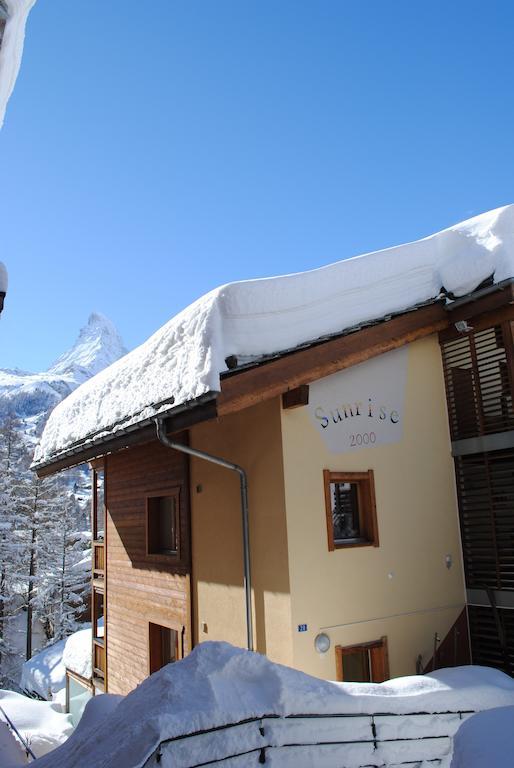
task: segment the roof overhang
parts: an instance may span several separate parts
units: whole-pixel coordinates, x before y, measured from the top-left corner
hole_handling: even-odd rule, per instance
[[[237,412],[324,377],[351,367],[384,353],[452,327],[457,323],[480,315],[482,324],[495,324],[507,319],[514,319],[514,280],[510,279],[498,284],[488,286],[449,303],[439,299],[393,316],[389,316],[343,332],[250,364],[237,365],[237,361],[232,362],[233,368],[221,375],[221,393],[211,392],[195,401],[174,407],[159,415],[165,417],[167,433],[174,433],[191,427],[196,424]],[[153,417],[108,435],[95,438],[73,446],[47,462],[33,465],[39,477],[43,477],[64,469],[122,449],[156,439],[156,428]]]

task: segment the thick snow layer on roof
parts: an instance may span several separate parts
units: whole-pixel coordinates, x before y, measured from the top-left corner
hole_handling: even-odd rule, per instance
[[[8,17],[0,50],[0,129],[3,123],[7,102],[13,90],[21,62],[25,33],[25,27],[28,14],[36,0],[7,0]]]
[[[501,707],[476,714],[462,725],[455,738],[454,745],[454,750],[451,768],[505,768],[514,765],[514,707]]]
[[[440,671],[431,675],[400,678],[380,684],[349,684],[328,682],[271,662],[263,656],[221,643],[201,643],[185,660],[165,667],[150,677],[118,703],[113,713],[98,722],[93,740],[76,732],[67,743],[39,763],[38,768],[80,768],[84,765],[135,768],[142,766],[162,740],[267,715],[281,716],[319,714],[434,713],[476,710],[514,703],[514,680],[496,670],[477,667],[466,667]],[[193,746],[192,739],[184,744],[182,760],[171,762],[164,759],[163,765],[182,765],[201,764],[213,758],[218,733],[204,735]],[[243,728],[228,735],[233,752],[242,752],[255,746],[248,741],[260,732],[255,727],[251,733]],[[298,724],[297,738],[317,740],[322,728],[320,721],[306,719]],[[273,758],[270,764],[303,766],[319,764],[311,761],[287,763]],[[399,736],[409,725],[408,718],[399,718],[394,726]],[[435,715],[427,722],[428,733],[436,735]],[[345,765],[355,764],[351,758],[349,746],[345,753]],[[358,725],[354,717],[346,726],[356,731]],[[258,765],[248,760],[237,765]],[[341,765],[341,760],[322,765]],[[345,729],[343,722],[336,728]]]
[[[71,716],[56,711],[52,704],[32,699],[20,694],[9,691],[0,690],[0,705],[22,735],[28,742],[36,757],[40,757],[64,743],[73,730]],[[8,766],[8,762],[0,764]]]
[[[71,448],[105,436],[154,416],[182,404],[220,389],[220,374],[227,369],[225,361],[229,355],[256,357],[279,352],[373,319],[404,310],[437,297],[443,287],[457,296],[466,295],[492,274],[496,283],[514,276],[514,204],[481,215],[419,241],[343,261],[312,271],[272,278],[232,283],[213,290],[173,318],[146,342],[84,384],[55,408],[49,419],[35,456],[35,464],[42,464]]]

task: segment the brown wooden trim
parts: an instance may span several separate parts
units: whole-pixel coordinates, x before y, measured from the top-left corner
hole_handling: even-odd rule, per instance
[[[177,622],[170,620],[164,620],[160,617],[158,621],[155,621],[150,618],[148,622],[148,676],[162,667],[162,664],[152,669],[152,658],[155,659],[159,657],[161,653],[161,649],[159,646],[161,641],[158,637],[158,633],[152,630],[152,628],[161,629],[168,629],[176,633],[176,643],[175,647],[176,653],[176,660],[178,661],[184,658],[185,654],[183,644],[183,636],[186,630],[185,626]]]
[[[328,548],[330,552],[341,549],[371,546],[379,547],[379,536],[375,494],[374,473],[372,469],[362,472],[334,472],[324,469],[323,474],[327,535]],[[363,535],[363,539],[355,542],[339,542],[334,540],[330,490],[330,484],[339,482],[357,483],[358,503],[360,529]]]
[[[370,678],[370,682],[382,682],[389,679],[389,661],[387,636],[382,636],[379,640],[345,646],[339,645],[335,646],[336,661],[336,680],[344,683],[343,657],[360,651],[368,651],[370,655],[369,659],[371,671]]]
[[[308,405],[309,401],[309,384],[303,384],[294,389],[290,389],[282,394],[282,406],[284,410],[289,409],[293,409],[302,406]]]
[[[437,332],[447,327],[449,321],[448,314],[441,304],[434,304],[405,314],[353,333],[326,341],[311,347],[293,352],[258,366],[228,375],[222,379],[222,386],[218,401],[218,412],[220,416],[237,411],[282,394],[286,391],[314,381],[367,360],[371,358]]]
[[[152,562],[182,562],[182,529],[181,509],[180,486],[173,486],[173,487],[155,491],[145,494],[145,546],[147,559]],[[149,552],[149,527],[150,523],[149,516],[149,499],[169,497],[174,499],[175,518],[177,550],[172,552],[161,551],[159,552]]]
[[[331,472],[325,469],[323,472],[326,520],[327,530],[328,550],[331,552],[335,550],[335,546],[333,534],[333,524],[331,506],[330,488],[331,476]]]

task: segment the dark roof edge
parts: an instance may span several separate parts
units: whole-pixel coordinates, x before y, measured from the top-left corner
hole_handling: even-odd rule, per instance
[[[158,416],[166,419],[168,423],[168,431],[178,431],[199,422],[216,417],[216,402],[217,392],[208,392],[195,399],[174,407],[170,403],[170,408],[161,412],[156,408],[155,413],[141,421],[119,428],[115,433],[109,434],[99,433],[90,436],[74,444],[65,450],[53,455],[45,461],[33,462],[30,467],[41,477],[49,475],[61,470],[93,459],[136,443],[150,442],[156,435],[155,418]]]

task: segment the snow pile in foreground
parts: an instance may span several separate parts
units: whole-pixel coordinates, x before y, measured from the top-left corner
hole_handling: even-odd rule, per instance
[[[27,759],[26,754],[23,750],[19,741],[14,735],[7,724],[0,720],[0,765],[3,768],[27,764]]]
[[[20,66],[24,43],[26,19],[30,10],[34,4],[36,0],[7,0],[9,16],[6,25],[0,52],[0,129],[2,125],[8,100],[13,90]]]
[[[494,709],[476,714],[462,725],[454,741],[454,753],[451,768],[505,768],[514,764],[514,706]]]
[[[91,658],[92,638],[90,625],[86,625],[84,629],[80,630],[69,637],[47,647],[23,664],[20,687],[29,692],[33,692],[45,699],[56,701],[60,704],[64,704],[64,696],[66,680],[66,668],[78,674],[87,679],[91,678],[92,673]]]
[[[56,711],[52,704],[31,699],[23,695],[9,691],[0,690],[0,705],[25,739],[36,756],[41,757],[65,742],[73,730],[71,716]]]
[[[514,276],[514,204],[486,213],[419,241],[343,261],[312,271],[279,277],[232,283],[213,290],[173,318],[146,342],[83,385],[58,406],[51,415],[35,455],[35,464],[44,463],[75,444],[101,437],[159,414],[211,392],[220,391],[220,374],[227,369],[225,359],[231,355],[255,358],[289,349],[329,334],[338,333],[355,325],[401,311],[437,297],[443,286],[458,297],[470,292],[492,274],[496,283]]]
[[[349,684],[328,682],[271,662],[261,655],[235,648],[226,643],[201,643],[184,661],[169,665],[153,675],[119,702],[112,714],[98,720],[93,741],[78,729],[62,747],[38,763],[37,768],[79,768],[84,765],[135,768],[142,766],[161,740],[266,715],[286,715],[439,712],[483,709],[506,704],[514,704],[514,681],[497,670],[475,667],[445,670],[426,676],[400,678],[380,684]],[[194,744],[191,738],[176,748],[174,766],[197,764],[212,760],[217,748],[216,739],[224,738],[233,754],[254,748],[255,739],[262,739],[257,727],[252,724],[252,732],[244,727],[199,737]],[[323,721],[307,720],[287,721],[288,728],[297,728],[293,743],[303,739],[318,741],[323,730]],[[312,759],[288,761],[287,755],[278,759],[270,753],[270,765],[341,765],[341,760],[319,763]],[[407,716],[388,726],[398,738],[410,723]],[[357,738],[358,720],[338,721],[335,727],[351,729],[352,738]],[[436,715],[429,715],[425,727],[431,736],[437,736]],[[278,741],[285,721],[269,720],[266,727],[275,728],[275,737]],[[249,757],[236,765],[258,765],[258,751],[251,763]],[[163,755],[162,765],[172,765]],[[367,750],[373,749],[368,735]],[[88,702],[86,714],[93,702]]]

